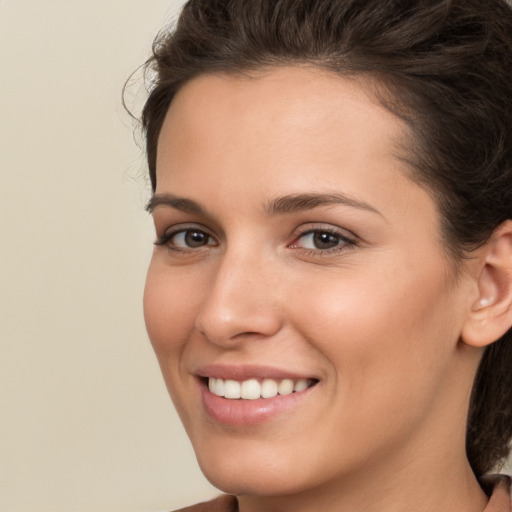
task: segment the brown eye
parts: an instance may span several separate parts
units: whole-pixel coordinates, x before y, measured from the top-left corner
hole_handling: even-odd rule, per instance
[[[214,245],[214,242],[211,236],[204,232],[199,230],[190,229],[188,230],[184,230],[176,233],[170,237],[169,244],[177,248],[187,249],[203,247],[209,245]]]
[[[297,249],[303,249],[316,252],[320,254],[323,252],[328,253],[335,251],[347,249],[356,245],[355,240],[350,238],[341,232],[325,229],[312,229],[303,233],[294,240],[290,247]]]
[[[345,239],[340,235],[338,234],[320,230],[315,230],[304,234],[299,238],[295,245],[307,249],[326,250],[334,248],[344,243]]]
[[[319,249],[329,249],[338,246],[340,242],[340,236],[327,232],[317,231],[312,234],[312,241],[314,248]]]

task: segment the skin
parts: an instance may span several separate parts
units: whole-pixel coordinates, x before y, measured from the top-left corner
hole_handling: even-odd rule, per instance
[[[379,105],[362,82],[306,67],[286,67],[259,72],[252,77],[207,75],[192,80],[179,91],[167,113],[158,144],[156,197],[167,194],[192,200],[204,210],[200,213],[155,202],[152,210],[158,240],[171,232],[180,232],[155,248],[148,273],[144,304],[147,329],[171,396],[191,440],[203,472],[220,490],[238,495],[241,512],[286,511],[482,511],[487,501],[470,469],[465,456],[464,434],[470,388],[483,349],[460,341],[479,298],[479,259],[470,260],[455,279],[441,240],[437,207],[428,192],[411,180],[397,148],[411,136],[406,125]],[[271,366],[315,377],[319,382],[294,409],[260,424],[240,427],[218,424],[203,410],[196,371],[203,364]],[[303,210],[268,212],[268,204],[279,197],[312,193],[341,195],[351,198],[349,202],[320,205]],[[204,245],[188,247],[182,233],[188,228],[202,231]],[[310,231],[331,233],[333,248],[316,247]]]

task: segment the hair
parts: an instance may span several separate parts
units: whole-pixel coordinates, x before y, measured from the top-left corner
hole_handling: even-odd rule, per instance
[[[155,39],[152,56],[145,65],[150,77],[150,92],[141,117],[152,189],[156,188],[156,158],[158,138],[166,113],[177,91],[195,76],[211,73],[239,74],[274,66],[310,64],[345,76],[362,76],[371,80],[383,105],[408,123],[413,137],[408,159],[412,176],[430,192],[440,211],[444,241],[451,260],[457,261],[487,241],[499,225],[512,217],[512,10],[505,0],[419,0],[408,2],[389,0],[190,0],[185,4],[175,28],[163,31]],[[497,467],[508,455],[512,429],[512,329],[485,350],[474,382],[467,422],[466,445],[468,459],[475,474],[479,476]]]

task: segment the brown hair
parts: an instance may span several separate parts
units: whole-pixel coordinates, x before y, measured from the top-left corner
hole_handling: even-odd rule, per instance
[[[156,184],[156,155],[158,138],[168,107],[179,88],[200,73],[238,73],[269,66],[304,63],[322,67],[343,75],[368,75],[381,90],[379,97],[385,106],[408,122],[411,127],[416,148],[410,159],[413,176],[431,192],[438,205],[443,221],[443,233],[449,254],[456,259],[485,242],[502,222],[512,218],[512,10],[504,0],[419,0],[408,2],[389,0],[190,0],[185,5],[175,29],[163,32],[155,40],[152,57],[147,64],[147,70],[153,72],[150,93],[142,115],[150,177],[154,191]],[[512,330],[486,350],[475,380],[467,425],[467,454],[475,475],[481,475],[491,470],[507,457],[512,436]]]

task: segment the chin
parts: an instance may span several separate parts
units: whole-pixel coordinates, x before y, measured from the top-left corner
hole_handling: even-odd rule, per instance
[[[296,492],[301,486],[296,474],[299,469],[296,461],[289,460],[285,455],[274,448],[266,447],[261,442],[244,449],[238,442],[228,448],[196,450],[198,462],[203,473],[210,483],[223,492],[239,496],[244,495],[272,496],[279,495],[284,495]],[[292,480],[289,475],[295,475]]]
[[[292,494],[298,491],[298,486],[296,480],[290,481],[291,469],[283,473],[282,471],[277,472],[267,468],[248,465],[242,469],[233,465],[226,467],[222,465],[200,465],[205,476],[211,484],[224,493],[240,496],[244,495],[261,496],[275,496]]]

